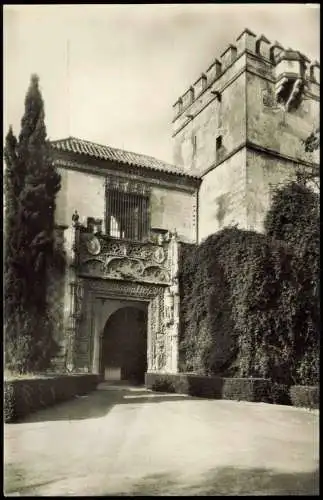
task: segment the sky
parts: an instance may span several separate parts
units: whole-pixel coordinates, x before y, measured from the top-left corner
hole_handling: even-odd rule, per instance
[[[11,124],[18,135],[24,108],[24,100],[32,72],[39,75],[42,94],[45,102],[46,124],[49,139],[56,139],[73,136],[159,158],[172,163],[172,132],[173,104],[225,49],[247,27],[257,34],[263,34],[271,41],[279,41],[283,46],[299,50],[313,60],[320,60],[319,45],[320,37],[319,4],[211,4],[167,4],[141,5],[137,4],[83,5],[5,5],[3,14],[4,58],[4,134]]]

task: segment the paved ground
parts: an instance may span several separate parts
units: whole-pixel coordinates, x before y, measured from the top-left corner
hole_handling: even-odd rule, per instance
[[[22,424],[5,424],[5,494],[18,496],[79,495],[221,495],[287,495],[318,494],[319,412],[280,406],[241,402],[206,400],[177,395],[154,394],[144,389],[102,384],[100,389],[89,395],[30,415]]]

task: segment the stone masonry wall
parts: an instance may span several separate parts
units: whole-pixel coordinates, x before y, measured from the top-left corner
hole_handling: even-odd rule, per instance
[[[196,242],[196,193],[187,193],[158,187],[152,189],[151,198],[151,226],[155,228],[160,228],[172,231],[176,230],[181,241],[188,242]]]
[[[199,242],[203,239],[224,227],[233,224],[238,223],[239,227],[246,228],[247,224],[246,201],[246,172],[245,168],[246,162],[246,149],[244,148],[205,175],[199,193]]]
[[[56,204],[56,223],[70,226],[74,211],[77,210],[80,215],[80,219],[88,217],[102,218],[104,221],[105,201],[105,178],[102,176],[76,171],[60,168],[59,171],[61,175],[61,189],[58,194]]]
[[[265,216],[270,206],[273,188],[290,180],[295,178],[295,163],[264,154],[260,154],[252,151],[247,151],[246,172],[247,187],[246,196],[247,220],[247,229],[263,232],[263,224]]]

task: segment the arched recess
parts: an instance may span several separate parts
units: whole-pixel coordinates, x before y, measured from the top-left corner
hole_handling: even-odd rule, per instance
[[[103,329],[100,370],[106,379],[117,379],[126,380],[132,383],[140,384],[144,383],[144,376],[147,369],[147,311],[140,307],[127,306],[120,308],[110,315]]]

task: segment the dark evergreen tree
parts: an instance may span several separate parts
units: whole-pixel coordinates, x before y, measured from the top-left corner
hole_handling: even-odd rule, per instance
[[[10,130],[8,135],[6,147],[8,211],[6,217],[8,228],[8,248],[12,248],[14,254],[11,258],[9,250],[6,257],[8,292],[6,290],[6,301],[16,303],[16,310],[8,310],[8,316],[6,337],[9,341],[6,359],[11,368],[21,371],[46,369],[49,365],[50,359],[55,353],[55,343],[52,337],[52,326],[47,303],[47,285],[48,271],[55,258],[54,243],[54,225],[55,197],[60,188],[60,177],[56,170],[51,158],[44,119],[44,104],[39,87],[39,78],[33,74],[25,100],[25,111],[21,123],[21,130],[17,144]],[[14,276],[20,283],[19,295],[11,285],[9,268],[14,270]],[[9,215],[15,211],[15,216]]]
[[[293,324],[295,344],[295,351],[294,356],[298,383],[311,384],[318,383],[319,373],[320,307],[319,287],[320,273],[320,238],[319,195],[302,182],[291,182],[277,189],[274,195],[271,207],[267,214],[264,225],[267,235],[277,240],[283,241],[291,250],[293,255],[292,264],[294,271],[294,278],[297,285],[297,295],[291,299],[291,309],[293,306]]]
[[[17,253],[17,223],[18,201],[24,179],[24,177],[19,170],[19,166],[17,152],[17,140],[13,133],[12,127],[10,127],[6,139],[4,155],[5,159],[6,167],[4,174],[4,188],[5,186],[4,199],[5,216],[4,225],[4,254],[5,302],[5,321],[15,310],[19,304],[21,299],[20,281],[18,272],[16,259]]]

